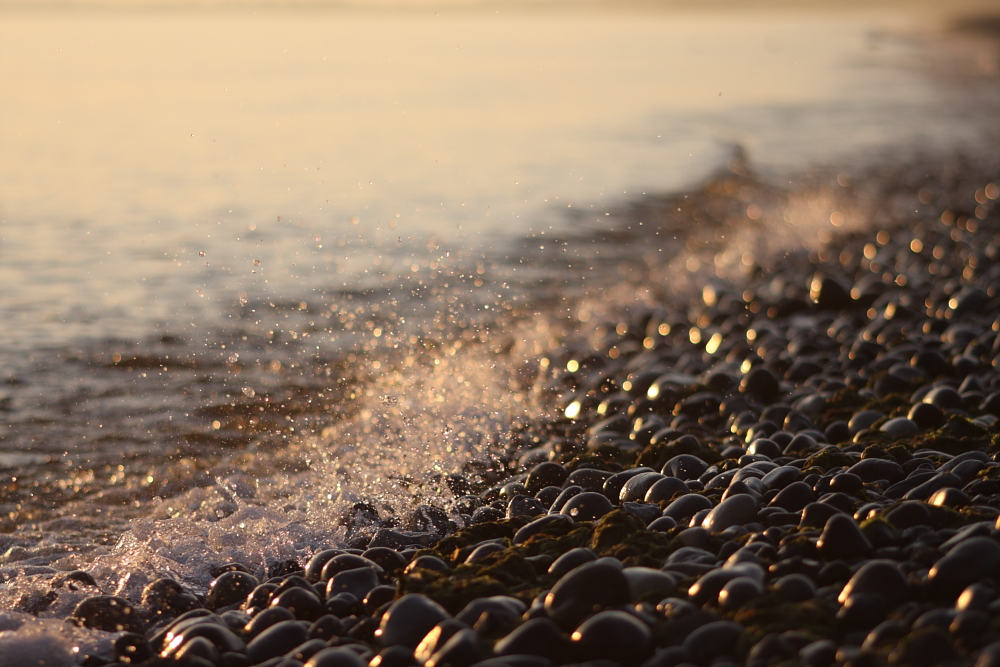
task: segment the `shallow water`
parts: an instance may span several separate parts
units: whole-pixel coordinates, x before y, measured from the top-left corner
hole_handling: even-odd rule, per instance
[[[519,427],[545,411],[530,390],[536,357],[558,341],[562,331],[618,305],[662,298],[704,279],[713,264],[751,264],[746,256],[814,242],[831,221],[863,224],[837,193],[881,161],[976,151],[995,117],[996,86],[936,76],[924,65],[942,55],[906,16],[605,13],[261,12],[95,12],[8,12],[0,26],[0,99],[5,109],[0,154],[0,336],[0,463],[8,472],[0,499],[0,608],[24,610],[54,568],[92,570],[105,592],[136,596],[145,582],[163,575],[203,588],[212,565],[235,560],[259,566],[308,554],[343,537],[338,513],[356,500],[376,499],[382,511],[401,516],[416,503],[450,498],[437,475],[463,469],[487,476],[501,449],[518,447]],[[795,180],[780,196],[768,185],[698,193],[707,215],[693,228],[667,228],[660,194],[692,188],[726,165],[746,176],[747,165],[771,184]],[[66,594],[39,615],[62,618],[83,595]],[[802,176],[819,165],[834,175],[818,186]]]

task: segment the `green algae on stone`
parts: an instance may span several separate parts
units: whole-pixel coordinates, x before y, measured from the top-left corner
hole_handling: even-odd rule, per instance
[[[685,439],[648,445],[635,460],[635,466],[646,466],[659,471],[671,458],[682,454],[690,454],[704,461],[710,465],[717,463],[721,458],[718,453],[708,448],[698,446],[689,439]]]
[[[422,570],[399,577],[396,598],[412,593],[423,594],[441,605],[451,614],[456,614],[470,602],[479,598],[500,595],[511,595],[518,597],[517,593],[501,581],[488,576],[477,576],[461,577],[445,572]]]
[[[492,522],[487,522],[463,528],[436,543],[432,548],[422,552],[453,562],[463,548],[488,540],[501,538],[512,539],[518,530],[538,517],[521,516]]]
[[[681,546],[667,533],[648,531],[642,521],[633,515],[620,510],[614,510],[594,524],[593,535],[589,546],[601,556],[612,556],[622,561],[624,566],[639,566],[659,568],[670,554]]]
[[[952,414],[945,425],[935,431],[919,434],[909,439],[908,446],[913,451],[924,449],[932,450],[953,456],[971,451],[984,451],[990,448],[993,436],[987,428],[962,416]]]
[[[838,451],[825,450],[809,457],[803,466],[804,470],[808,468],[818,468],[825,472],[826,471],[833,468],[843,467],[848,468],[857,462],[854,458],[842,452]]]
[[[893,460],[893,457],[884,449],[876,445],[870,445],[865,448],[861,454],[861,459],[863,460],[872,458],[888,460]]]
[[[539,583],[549,583],[547,578],[542,582],[532,565],[525,558],[521,549],[516,546],[503,551],[488,555],[480,562],[459,565],[451,572],[421,569],[400,576],[397,591],[397,597],[411,593],[420,593],[439,603],[453,615],[467,604],[475,599],[497,595],[511,595],[529,603],[542,589]]]
[[[835,612],[828,603],[820,599],[815,599],[798,603],[784,603],[775,595],[766,595],[749,603],[738,611],[733,620],[743,626],[756,641],[772,633],[780,633],[790,630],[801,631],[820,638],[832,638],[837,636],[837,627]]]

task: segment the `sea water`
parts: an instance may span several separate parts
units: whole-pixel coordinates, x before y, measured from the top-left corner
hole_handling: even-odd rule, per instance
[[[105,592],[136,599],[146,582],[167,575],[203,591],[212,566],[235,560],[259,568],[344,541],[340,512],[361,500],[401,517],[418,503],[448,504],[443,474],[490,469],[499,451],[518,447],[519,427],[551,410],[530,390],[539,357],[572,329],[615,307],[657,299],[750,254],[813,243],[829,225],[860,223],[827,192],[805,184],[817,169],[845,188],[877,165],[982,152],[998,106],[990,45],[944,39],[921,17],[898,14],[701,12],[579,9],[218,9],[84,8],[3,10],[0,26],[0,388],[0,608],[0,646],[48,646],[58,634],[64,663],[82,651],[107,651],[106,641],[59,624],[90,590],[43,598],[55,571],[87,569]],[[729,232],[666,228],[655,209],[664,194],[685,191],[726,169],[791,189],[780,212],[755,203],[724,215]],[[704,257],[694,239],[709,234],[718,244]]]

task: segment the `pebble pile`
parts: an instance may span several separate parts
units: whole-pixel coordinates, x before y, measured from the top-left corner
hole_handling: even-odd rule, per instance
[[[789,254],[778,267],[732,282],[715,281],[694,303],[648,310],[600,325],[601,346],[566,345],[541,362],[538,392],[559,405],[559,417],[525,427],[505,460],[508,468],[485,484],[466,470],[446,479],[456,499],[451,507],[421,506],[403,526],[384,523],[373,505],[358,504],[344,517],[349,547],[320,551],[307,563],[281,562],[264,574],[237,563],[220,564],[207,595],[199,596],[169,578],[152,582],[137,601],[101,595],[85,599],[72,614],[83,626],[116,633],[114,664],[208,667],[544,667],[573,663],[605,667],[749,666],[1000,665],[1000,235],[992,203],[1000,192],[993,184],[976,193],[979,207],[860,234],[841,234],[813,253]],[[58,585],[92,586],[90,574],[74,571]],[[92,655],[83,663],[95,667],[109,661]]]

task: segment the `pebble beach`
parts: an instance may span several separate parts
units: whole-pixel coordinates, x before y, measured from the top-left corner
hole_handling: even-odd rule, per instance
[[[896,196],[919,213],[889,216],[849,231],[833,227],[823,244],[712,275],[683,299],[618,309],[621,316],[596,318],[533,361],[529,390],[548,412],[518,426],[489,469],[474,465],[446,472],[442,499],[387,518],[373,502],[359,501],[341,514],[342,541],[315,548],[309,559],[251,563],[211,563],[212,583],[200,591],[169,577],[152,580],[133,598],[107,594],[88,571],[32,570],[47,585],[21,597],[18,612],[4,612],[6,628],[27,627],[63,596],[77,600],[65,622],[100,639],[78,656],[23,632],[0,650],[50,652],[45,665],[160,665],[304,667],[542,667],[571,664],[617,667],[764,665],[995,665],[1000,661],[1000,423],[1000,294],[1000,235],[997,176],[976,172],[959,179],[895,183]],[[738,191],[752,182],[738,165],[700,191]],[[660,210],[683,209],[663,199]],[[695,215],[694,203],[677,216]]]
[[[150,7],[8,8],[6,59],[28,65],[7,94],[18,119],[3,151],[25,167],[1,170],[0,250],[0,372],[0,667],[987,667],[1000,666],[1000,163],[996,122],[1000,42],[992,6],[965,0],[946,10],[925,2],[791,12],[782,2],[664,9],[523,7],[507,17],[488,9],[252,8]],[[56,135],[50,93],[81,110]],[[76,146],[78,161],[35,150],[46,141]],[[268,89],[281,106],[259,105],[259,91]]]

